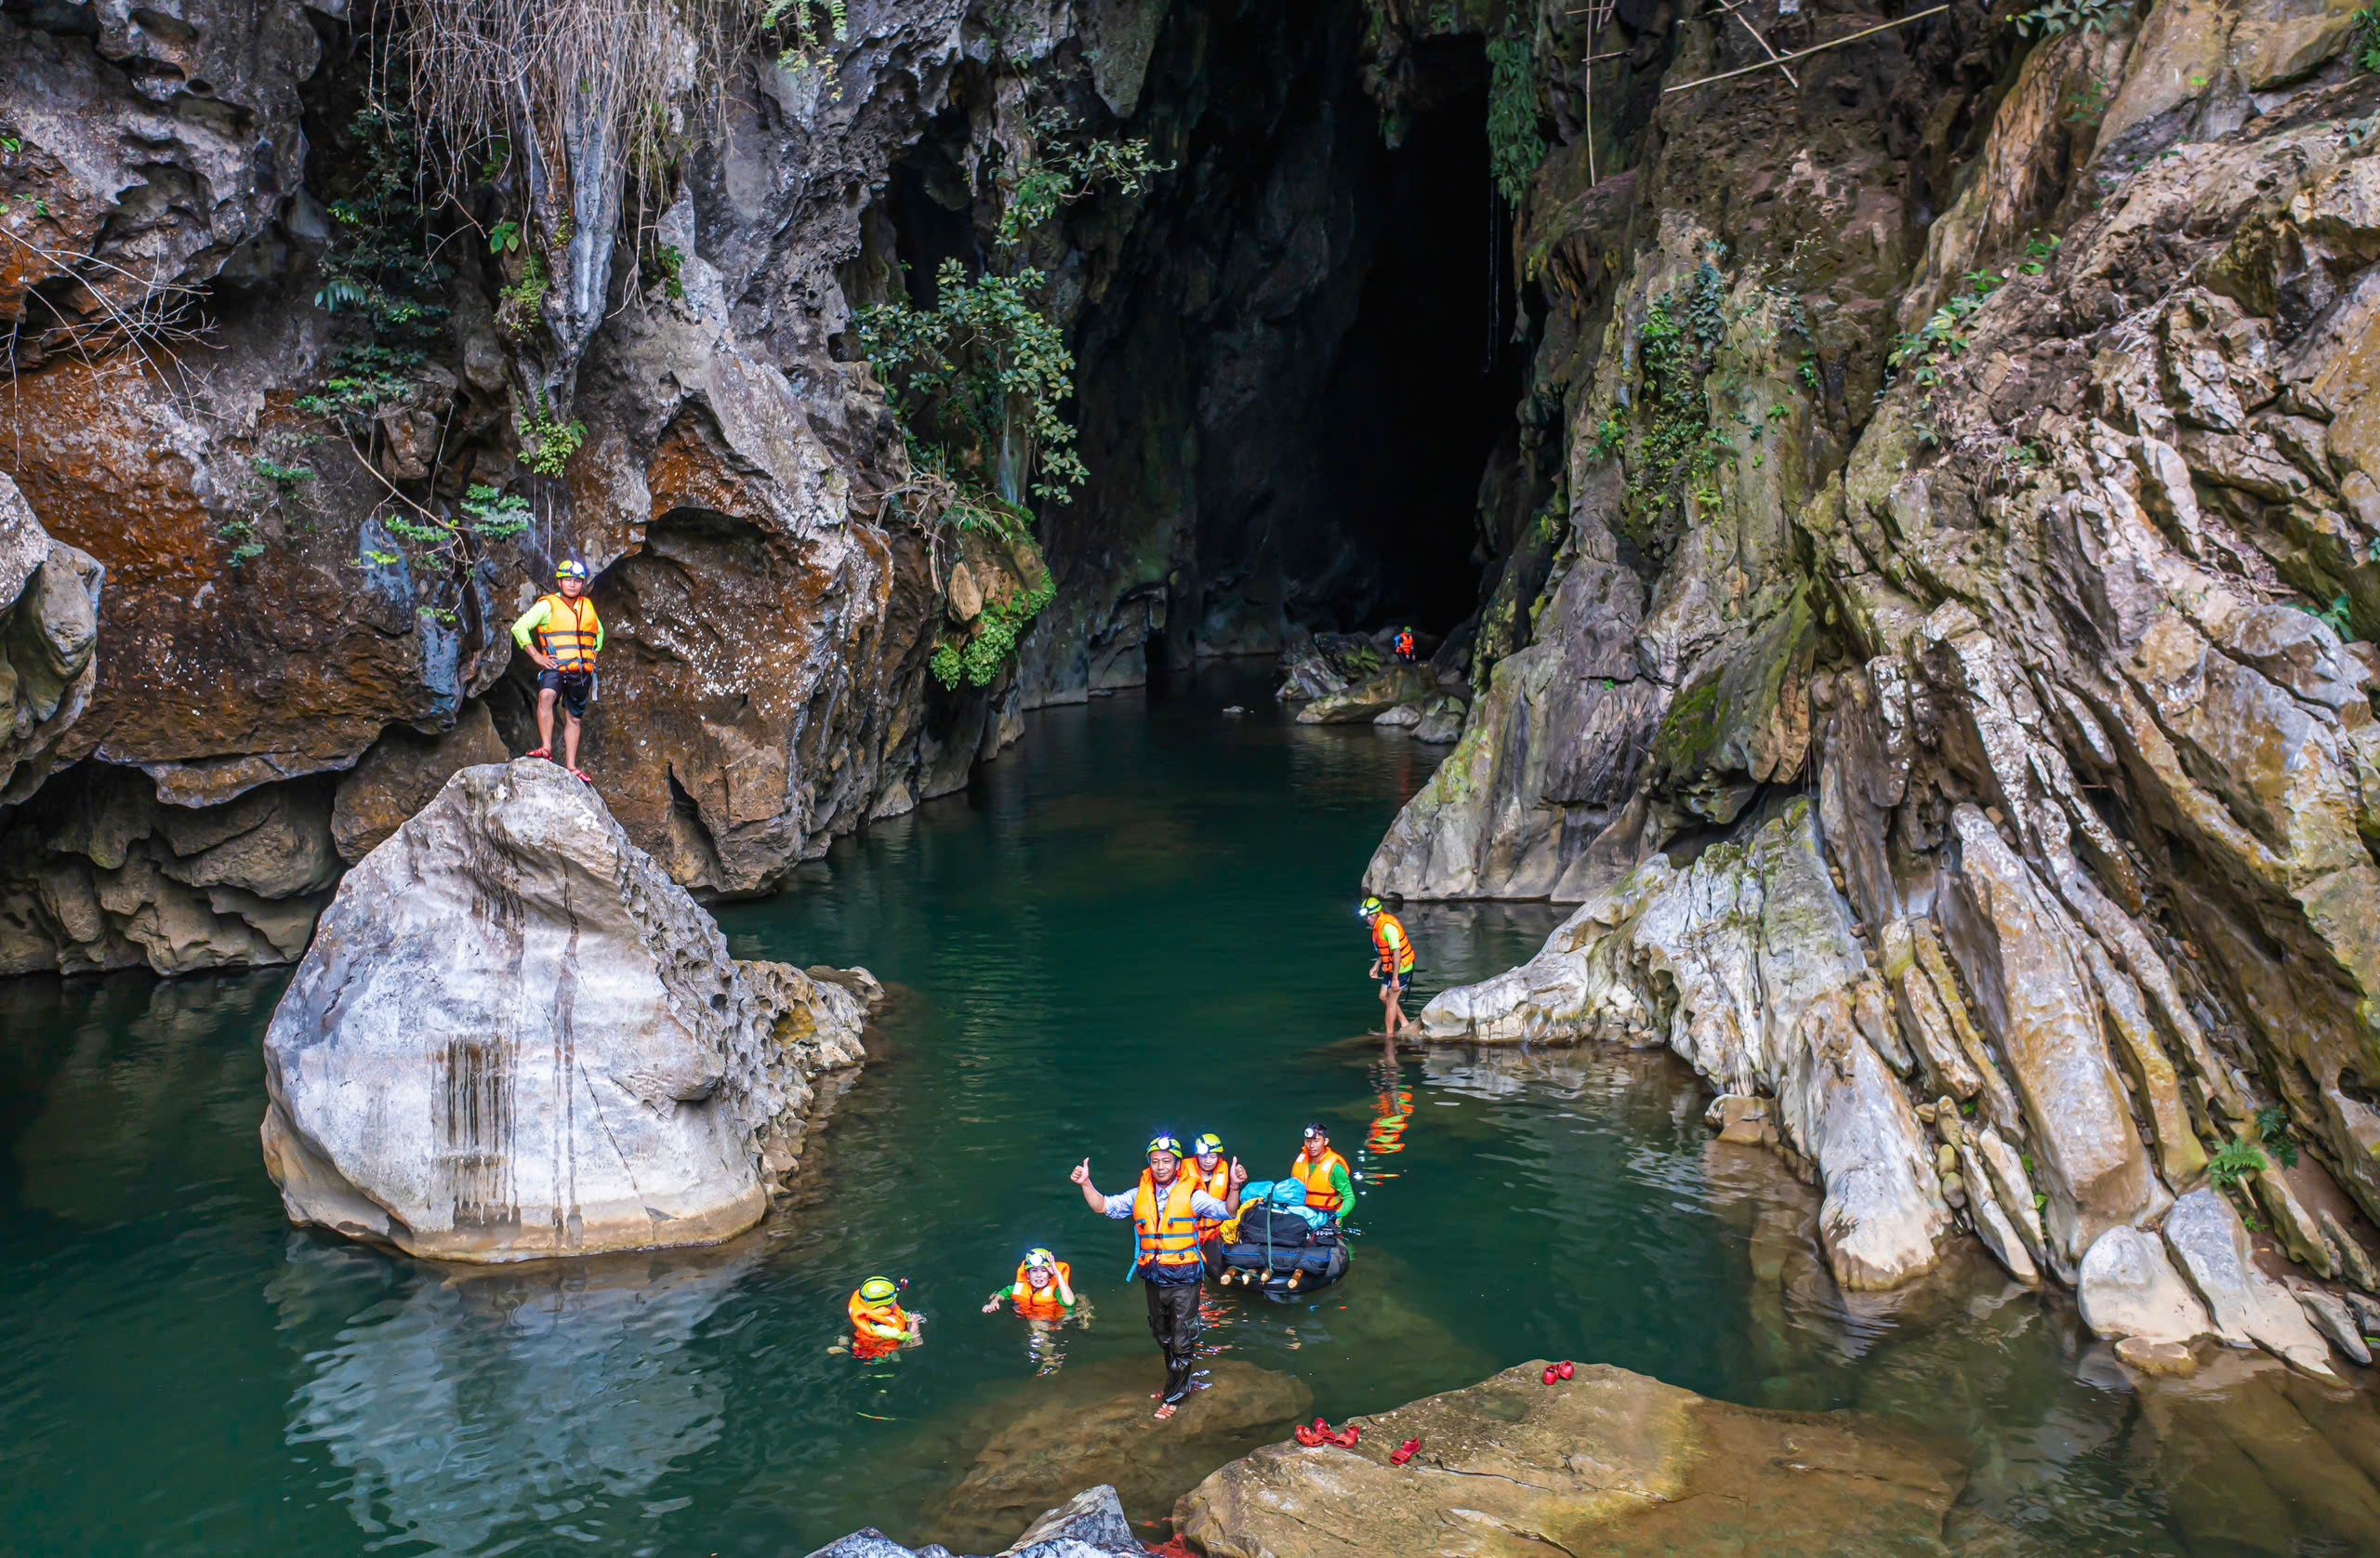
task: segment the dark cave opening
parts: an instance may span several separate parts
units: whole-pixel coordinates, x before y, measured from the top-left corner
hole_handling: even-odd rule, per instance
[[[1515,304],[1508,254],[1510,217],[1493,190],[1486,134],[1488,75],[1479,48],[1449,42],[1432,63],[1441,87],[1433,105],[1413,114],[1402,145],[1380,158],[1377,180],[1358,197],[1375,205],[1376,245],[1354,315],[1306,429],[1332,528],[1372,555],[1352,578],[1300,577],[1293,558],[1287,608],[1293,622],[1354,629],[1408,622],[1427,633],[1444,633],[1472,614],[1478,603],[1484,556],[1475,512],[1482,475],[1521,395],[1527,352],[1513,337]]]

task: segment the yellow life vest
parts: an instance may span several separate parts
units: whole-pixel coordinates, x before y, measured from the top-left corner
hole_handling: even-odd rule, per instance
[[[549,614],[545,624],[536,630],[542,650],[556,661],[559,671],[580,672],[593,669],[601,622],[590,601],[582,596],[575,603],[556,592],[542,598]]]
[[[1197,1218],[1192,1204],[1198,1188],[1195,1173],[1177,1173],[1171,1184],[1163,1188],[1162,1200],[1152,1171],[1144,1168],[1136,1192],[1133,1212],[1138,1263],[1177,1267],[1203,1261],[1197,1247]]]

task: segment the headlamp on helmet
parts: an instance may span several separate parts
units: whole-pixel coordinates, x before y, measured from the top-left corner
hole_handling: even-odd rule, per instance
[[[883,1276],[873,1276],[863,1282],[858,1291],[861,1299],[867,1303],[879,1304],[892,1301],[898,1295],[899,1286],[891,1279]]]
[[[1196,1155],[1203,1156],[1210,1154],[1220,1154],[1224,1146],[1222,1138],[1216,1133],[1209,1132],[1198,1136],[1193,1143],[1193,1151]]]
[[[1161,1152],[1170,1155],[1178,1158],[1185,1155],[1179,1140],[1170,1134],[1161,1133],[1149,1140],[1145,1150],[1146,1155],[1153,1156]]]

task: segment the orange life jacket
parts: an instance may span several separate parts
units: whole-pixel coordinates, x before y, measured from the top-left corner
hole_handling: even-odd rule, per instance
[[[1048,1288],[1037,1289],[1032,1287],[1026,1266],[1021,1263],[1015,1270],[1012,1302],[1018,1314],[1032,1320],[1061,1320],[1068,1314],[1060,1288],[1071,1288],[1071,1271],[1069,1263],[1059,1261],[1056,1264],[1057,1275]]]
[[[1395,916],[1383,911],[1374,920],[1371,932],[1373,944],[1384,970],[1391,970],[1399,974],[1411,973],[1415,963],[1414,950],[1405,928]]]
[[[1299,1152],[1290,1173],[1305,1189],[1307,1205],[1319,1211],[1336,1212],[1342,1200],[1329,1172],[1334,1166],[1342,1172],[1349,1171],[1345,1160],[1333,1149],[1327,1149],[1324,1155],[1318,1162],[1302,1151]]]
[[[855,1291],[848,1302],[848,1313],[855,1339],[895,1342],[906,1340],[911,1332],[911,1318],[896,1301],[879,1304],[870,1304]]]
[[[584,671],[593,668],[600,621],[590,601],[582,596],[575,603],[556,592],[542,598],[549,612],[547,621],[536,632],[543,651],[557,661],[557,668],[567,673]]]
[[[1179,1172],[1160,1196],[1152,1170],[1144,1169],[1136,1193],[1133,1210],[1137,1263],[1179,1266],[1202,1263],[1202,1256],[1197,1247],[1198,1220],[1191,1203],[1199,1184],[1194,1168],[1192,1172]]]
[[[1410,633],[1401,633],[1396,638],[1395,646],[1396,654],[1408,658],[1413,655],[1415,649],[1415,640]]]
[[[1230,1189],[1229,1158],[1219,1155],[1217,1168],[1210,1174],[1198,1168],[1195,1157],[1183,1160],[1180,1172],[1193,1181],[1197,1187],[1220,1201],[1227,1201]],[[1216,1220],[1202,1217],[1197,1220],[1197,1239],[1201,1243],[1209,1242],[1217,1236],[1223,1224]]]

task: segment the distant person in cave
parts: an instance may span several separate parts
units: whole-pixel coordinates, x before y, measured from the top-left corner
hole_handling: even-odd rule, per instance
[[[1375,955],[1368,976],[1379,980],[1386,1038],[1393,1044],[1407,1022],[1401,1005],[1403,996],[1411,984],[1416,960],[1412,943],[1400,919],[1376,896],[1366,896],[1358,910],[1369,928]]]
[[[582,722],[594,692],[596,656],[603,648],[604,633],[598,613],[586,595],[589,574],[584,562],[568,559],[556,567],[557,590],[541,598],[512,625],[512,639],[539,667],[536,716],[540,745],[527,756],[551,759],[556,704],[561,703],[564,718],[564,768],[582,782],[592,781],[577,765]]]
[[[1415,631],[1409,625],[1399,631],[1394,641],[1395,657],[1401,663],[1409,664],[1414,663],[1417,657],[1417,642]]]
[[[1197,1238],[1201,1219],[1225,1223],[1235,1216],[1247,1170],[1235,1162],[1228,1174],[1229,1195],[1220,1199],[1199,1187],[1195,1176],[1182,1172],[1183,1148],[1177,1138],[1161,1132],[1146,1144],[1147,1165],[1134,1191],[1104,1195],[1092,1183],[1088,1157],[1068,1175],[1093,1210],[1109,1219],[1134,1222],[1136,1273],[1144,1286],[1150,1331],[1162,1349],[1167,1370],[1154,1417],[1161,1421],[1171,1418],[1191,1389],[1192,1367],[1206,1264]]]

